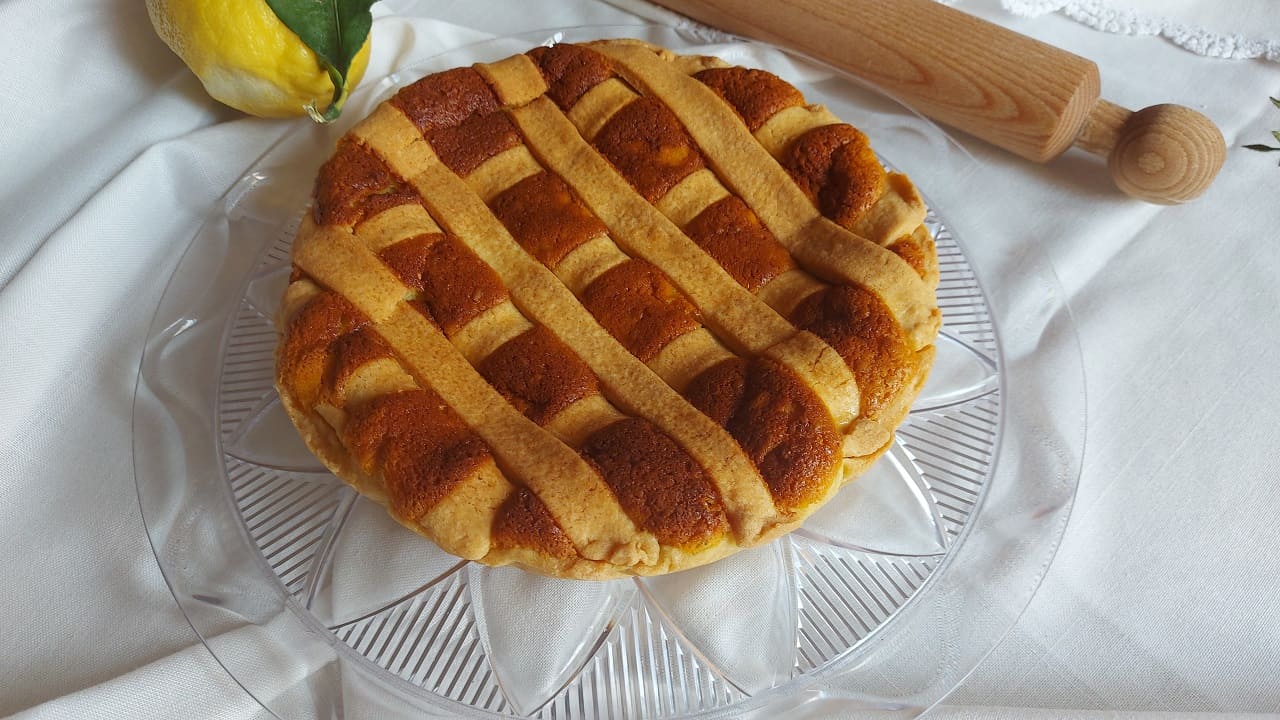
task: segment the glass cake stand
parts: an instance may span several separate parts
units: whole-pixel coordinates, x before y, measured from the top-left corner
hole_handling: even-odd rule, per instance
[[[1084,434],[1083,376],[1070,315],[1048,262],[1025,248],[1012,252],[985,241],[980,227],[963,228],[972,244],[962,244],[947,212],[987,198],[982,167],[931,123],[847,76],[775,47],[645,26],[573,29],[503,38],[443,53],[361,89],[335,126],[303,124],[268,151],[214,208],[181,260],[157,309],[139,371],[133,422],[137,488],[148,533],[164,577],[191,625],[228,673],[268,710],[281,718],[445,717],[662,718],[823,717],[842,711],[913,717],[936,703],[968,674],[1014,623],[1038,586],[1064,528],[1078,477]],[[511,568],[488,568],[449,556],[399,525],[328,472],[308,452],[280,407],[272,384],[276,335],[270,320],[289,275],[289,245],[319,167],[340,135],[395,89],[429,72],[507,56],[542,43],[636,35],[684,53],[716,54],[734,63],[770,69],[866,132],[886,162],[910,174],[929,198],[942,276],[938,296],[945,318],[932,377],[887,455],[791,535],[708,566],[658,578],[601,583],[548,579]]]

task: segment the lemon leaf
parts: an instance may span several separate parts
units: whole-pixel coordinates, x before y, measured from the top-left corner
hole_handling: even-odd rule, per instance
[[[280,20],[314,51],[330,76],[335,90],[330,105],[323,112],[308,108],[313,118],[327,123],[337,118],[350,90],[348,76],[352,60],[367,39],[372,23],[370,8],[376,0],[266,0],[267,4]]]

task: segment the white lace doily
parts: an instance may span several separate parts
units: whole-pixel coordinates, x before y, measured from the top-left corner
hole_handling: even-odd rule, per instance
[[[1001,0],[1005,9],[1017,15],[1030,17],[1057,12],[1097,30],[1125,35],[1160,36],[1187,50],[1203,56],[1230,59],[1263,59],[1280,63],[1280,4],[1273,2],[1246,2],[1236,1],[1206,2],[1202,0]]]
[[[1187,50],[1203,56],[1228,59],[1259,59],[1280,62],[1280,2],[1229,0],[1210,2],[1203,0],[1000,0],[1006,11],[1018,16],[1033,17],[1056,12],[1100,31],[1137,36],[1160,36]],[[643,0],[606,0],[612,4],[646,18],[691,31],[711,42],[722,42],[731,36]],[[964,0],[938,0],[943,4],[965,6]]]

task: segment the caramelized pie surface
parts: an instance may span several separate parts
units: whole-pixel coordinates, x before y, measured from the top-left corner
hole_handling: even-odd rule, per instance
[[[885,173],[865,137],[776,76],[628,40],[542,47],[504,60],[430,75],[400,90],[343,138],[317,176],[312,207],[294,241],[294,271],[281,311],[276,387],[308,446],[339,476],[450,553],[491,565],[516,564],[548,575],[592,579],[664,573],[702,564],[790,531],[885,450],[928,373],[940,317],[934,294],[938,265],[919,196],[905,176]]]

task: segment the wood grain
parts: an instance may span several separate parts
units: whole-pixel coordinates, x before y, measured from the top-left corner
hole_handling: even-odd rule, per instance
[[[1196,198],[1208,188],[1225,162],[1226,146],[1220,130],[1203,114],[1186,107],[1166,104],[1152,106],[1130,114],[1121,128],[1115,143],[1108,156],[1108,167],[1117,186],[1127,194],[1158,204],[1177,204]]]
[[[1093,62],[929,0],[791,0],[785,3],[748,0],[658,0],[661,4],[701,21],[743,35],[788,45],[866,79],[932,118],[1039,163],[1056,156],[1071,146],[1101,93],[1098,71]]]

